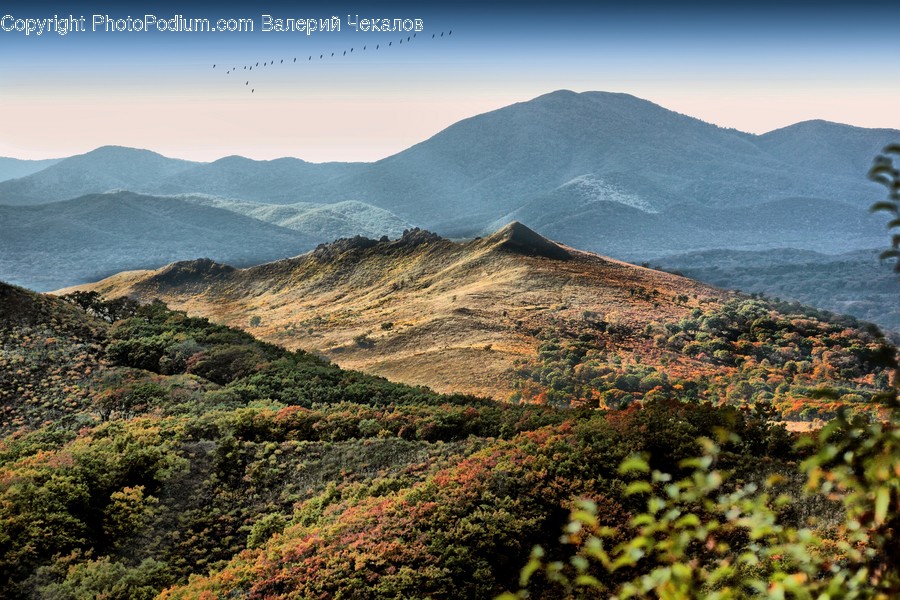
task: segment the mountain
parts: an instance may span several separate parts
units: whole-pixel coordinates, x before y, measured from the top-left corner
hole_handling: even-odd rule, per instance
[[[330,197],[337,191],[339,200],[354,199],[340,194],[341,181],[346,177],[361,170],[365,165],[361,163],[311,163],[295,158],[284,158],[267,161],[257,161],[238,156],[229,156],[207,164],[196,164],[191,168],[174,174],[164,180],[157,181],[153,191],[160,194],[202,193],[231,198],[266,203],[294,203],[302,199],[315,201],[321,192]]]
[[[778,173],[778,162],[766,156],[746,136],[712,126],[626,94],[557,92],[461,121],[414,147],[374,164],[371,171],[358,178],[370,182],[368,195],[359,197],[404,216],[416,210],[424,227],[476,229],[492,216],[495,220],[540,193],[548,192],[582,176],[617,187],[657,210],[688,200],[706,205],[729,202],[736,198],[748,202],[762,200],[777,184],[768,177],[776,174],[788,186],[787,177]],[[754,188],[755,197],[744,198],[733,180],[737,170],[742,178],[765,180],[765,189]],[[717,184],[731,175],[732,185],[725,187]],[[355,190],[354,181],[346,185]]]
[[[626,94],[559,91],[467,119],[404,151],[374,163],[310,163],[296,159],[256,161],[234,156],[205,164],[169,159],[148,151],[107,147],[62,161],[23,178],[0,182],[0,244],[11,251],[0,259],[0,277],[43,290],[80,283],[126,268],[154,268],[172,260],[207,256],[241,265],[285,257],[338,238],[396,236],[416,225],[455,239],[485,236],[511,221],[527,222],[558,242],[634,262],[658,261],[666,256],[719,249],[754,252],[784,247],[830,254],[862,251],[887,245],[883,216],[865,210],[885,192],[865,177],[872,159],[889,141],[900,140],[900,130],[858,128],[822,121],[807,121],[759,136],[721,128]],[[167,221],[175,229],[161,238],[178,253],[142,240],[142,229],[123,220],[96,236],[62,219],[39,220],[29,210],[1,205],[37,205],[113,189],[175,197],[185,222],[210,231],[202,222],[205,209],[228,210],[245,225],[215,228],[206,247],[198,230]],[[878,294],[865,300],[853,299],[854,312],[892,327],[893,298]],[[836,303],[826,290],[821,297],[799,291],[782,294],[829,308],[851,307],[849,298]],[[808,290],[819,289],[814,273],[798,269],[795,276]],[[245,226],[269,239],[249,245],[240,230]],[[35,218],[43,224],[32,242],[22,236]],[[709,279],[730,287],[743,279]],[[87,254],[76,252],[82,238],[92,250]],[[780,288],[754,284],[753,290],[776,292]]]
[[[876,152],[898,140],[898,131],[891,129],[866,129],[820,120],[813,120],[799,123],[758,136],[757,144],[767,152],[778,159],[799,169],[812,172],[827,173],[837,177],[842,177],[851,182],[867,172],[872,165],[872,159]]]
[[[461,121],[416,146],[373,164],[370,168],[341,184],[358,199],[383,207],[422,226],[453,235],[489,230],[494,223],[511,218],[514,211],[565,187],[587,199],[610,202],[627,214],[627,208],[678,218],[680,205],[712,210],[757,206],[798,196],[840,202],[859,208],[868,206],[881,193],[864,177],[873,156],[883,147],[885,138],[900,137],[900,131],[828,127],[827,135],[813,136],[806,127],[782,130],[769,136],[757,136],[717,127],[626,94],[560,91]],[[804,155],[828,154],[831,159],[797,165]],[[819,149],[818,143],[840,146],[844,137],[853,141],[844,150]],[[550,204],[544,209],[563,219],[568,213]],[[590,228],[573,226],[568,233],[584,236]],[[696,237],[686,237],[682,245],[695,244]],[[835,170],[832,163],[844,160],[844,167]]]
[[[262,162],[231,156],[206,165],[172,160],[144,151],[108,147],[63,161],[30,177],[0,183],[0,204],[34,204],[120,188],[159,195],[206,194],[234,200],[276,204],[361,202],[387,211],[400,220],[452,237],[484,235],[511,219],[542,223],[559,241],[629,258],[690,251],[734,243],[747,249],[791,246],[816,250],[830,243],[832,252],[870,247],[883,233],[881,218],[862,216],[840,237],[804,224],[796,199],[805,199],[817,218],[833,228],[854,211],[862,212],[884,193],[865,177],[873,156],[889,141],[900,139],[900,130],[858,128],[819,121],[805,122],[759,136],[721,128],[626,94],[599,92],[576,93],[563,90],[463,120],[405,151],[373,163],[308,163],[294,158]],[[765,226],[764,212],[769,212],[769,222],[779,222],[777,230]],[[654,246],[667,227],[665,249]],[[609,222],[596,240],[597,226]],[[636,235],[619,238],[619,230]],[[712,240],[706,232],[718,228]]]
[[[47,290],[71,284],[73,280],[87,281],[126,269],[155,267],[177,260],[206,256],[245,265],[296,255],[314,246],[315,242],[300,232],[275,226],[226,210],[194,204],[183,200],[139,195],[129,192],[90,195],[67,201],[28,207],[0,207],[3,234],[0,238],[0,271],[7,280],[36,289]]]
[[[28,176],[0,183],[0,205],[31,205],[66,200],[85,195],[117,190],[144,192],[155,186],[158,181],[196,165],[197,163],[168,158],[151,151],[112,146],[106,146],[81,155],[73,156]]]
[[[860,330],[870,346],[880,344],[878,335],[850,318],[836,318],[802,306],[764,302],[744,297],[665,272],[643,268],[559,244],[515,221],[484,238],[457,243],[423,230],[411,230],[395,240],[355,237],[323,245],[304,255],[240,270],[206,260],[176,263],[159,270],[122,273],[78,289],[97,292],[108,298],[161,299],[171,306],[255,333],[260,338],[282,346],[314,351],[346,367],[445,392],[462,392],[501,399],[574,398],[576,403],[619,403],[622,397],[639,398],[655,387],[688,375],[711,394],[728,394],[735,379],[749,375],[763,357],[774,365],[809,354],[809,361],[821,360],[814,350],[843,331]],[[787,400],[804,395],[825,372],[820,370],[809,380],[782,389],[776,396],[774,387],[757,390],[796,418],[802,407]],[[867,389],[873,380],[856,379],[870,367],[859,365],[857,371],[845,370],[840,380],[851,389]],[[732,332],[706,335],[704,327],[726,327]],[[811,340],[800,351],[791,331]],[[737,343],[742,330],[753,343]],[[819,324],[804,330],[810,319]],[[863,353],[847,360],[858,362]]]
[[[677,205],[664,212],[648,212],[630,197],[627,203],[617,192],[607,189],[595,196],[584,191],[584,180],[565,185],[548,194],[537,198],[493,223],[494,228],[511,219],[527,221],[554,238],[575,246],[595,250],[602,247],[606,253],[627,260],[641,262],[680,252],[687,246],[699,251],[718,248],[748,250],[770,247],[774,244],[832,253],[837,249],[868,249],[885,244],[885,235],[881,223],[866,211],[839,201],[799,197],[786,198],[750,207],[743,206],[706,208],[691,204]]]
[[[331,241],[339,238],[357,235],[378,237],[382,235],[397,236],[412,226],[395,215],[385,210],[358,201],[347,201],[330,204],[303,203],[287,204],[269,204],[235,201],[213,196],[184,195],[180,197],[189,202],[224,209],[282,227],[301,232],[314,239]]]
[[[890,264],[878,260],[878,251],[860,251],[835,255],[788,249],[757,251],[740,251],[719,249],[658,258],[654,262],[667,270],[729,289],[737,289],[810,304],[835,312],[847,314],[875,323],[897,335],[900,331],[900,305],[897,300],[900,293],[900,283]]]
[[[42,170],[59,162],[61,159],[31,160],[23,160],[12,158],[0,157],[0,182],[27,176]]]

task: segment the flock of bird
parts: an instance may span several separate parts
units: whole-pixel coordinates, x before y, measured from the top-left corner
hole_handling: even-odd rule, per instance
[[[275,61],[271,60],[243,66],[242,71],[252,72],[254,68],[258,68],[275,65]],[[331,52],[329,57],[324,53],[319,55],[318,59],[323,60],[335,57],[335,52]],[[431,39],[439,39],[444,37],[445,33],[443,31],[438,34],[436,33],[431,35]],[[408,44],[418,37],[416,33],[404,39]],[[230,75],[238,71],[237,66],[226,70],[226,75]],[[309,55],[307,62],[313,61],[315,55]],[[245,88],[249,88],[250,79],[245,80]],[[298,58],[295,56],[290,64],[297,63]],[[366,51],[369,45],[363,45],[361,51]],[[349,51],[352,55],[356,47],[350,47]],[[381,43],[375,45],[374,50],[379,50]],[[348,50],[344,50],[341,56],[347,56]],[[402,45],[404,41],[402,37],[397,45]],[[278,64],[283,64],[286,59],[280,59]],[[255,93],[255,88],[250,88],[250,94]],[[387,43],[387,47],[392,47],[393,41]],[[452,30],[448,30],[447,36],[452,35]],[[213,63],[212,68],[214,69],[218,66]]]

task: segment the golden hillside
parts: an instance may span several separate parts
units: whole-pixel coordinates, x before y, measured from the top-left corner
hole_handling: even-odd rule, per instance
[[[174,308],[248,330],[261,339],[292,349],[302,348],[320,353],[342,366],[374,373],[399,381],[425,385],[444,392],[455,391],[507,398],[511,391],[510,370],[516,359],[536,356],[539,334],[548,326],[573,332],[591,329],[600,321],[638,332],[648,323],[678,320],[703,304],[718,303],[727,293],[684,278],[561,246],[544,238],[519,223],[511,223],[488,238],[459,243],[416,229],[393,241],[358,238],[340,240],[298,257],[245,269],[236,269],[207,260],[176,263],[158,270],[121,273],[94,284],[68,289],[95,290],[109,298],[126,295],[142,300],[160,298]],[[627,343],[617,350],[629,353]]]

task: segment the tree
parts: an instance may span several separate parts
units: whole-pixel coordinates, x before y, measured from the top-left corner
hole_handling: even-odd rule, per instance
[[[884,211],[889,213],[893,216],[887,225],[888,229],[900,229],[900,171],[894,163],[894,156],[900,156],[900,144],[893,144],[884,148],[881,154],[875,158],[874,164],[869,173],[870,179],[885,186],[888,191],[888,199],[874,204],[871,208],[871,212]],[[892,234],[891,249],[887,250],[881,254],[880,259],[895,259],[895,271],[900,272],[900,234]]]

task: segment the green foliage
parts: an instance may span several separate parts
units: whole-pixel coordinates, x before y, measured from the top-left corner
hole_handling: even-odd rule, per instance
[[[541,343],[537,361],[521,363],[515,372],[520,399],[561,406],[582,405],[620,409],[637,400],[659,396],[725,402],[736,405],[773,404],[786,420],[832,417],[840,406],[848,406],[855,412],[878,414],[880,395],[887,390],[896,350],[877,332],[851,319],[835,316],[799,305],[740,298],[700,311],[678,321],[651,325],[638,337],[629,338],[626,343],[642,347],[642,353],[627,354],[616,352],[614,336],[605,331],[588,340],[558,332]],[[821,397],[816,391],[825,387],[838,389],[848,400]],[[651,363],[641,356],[662,356]]]
[[[47,600],[95,600],[99,598],[106,600],[150,600],[157,595],[158,590],[170,583],[171,579],[166,569],[166,565],[152,559],[147,559],[133,567],[107,557],[91,560],[81,561],[76,553],[60,561],[59,567],[69,563],[68,570],[55,581],[38,586],[37,590],[40,598]],[[51,569],[45,568],[39,578],[51,578]]]
[[[109,323],[129,318],[133,316],[138,312],[139,304],[130,298],[124,297],[111,300],[104,300],[100,294],[95,291],[76,291],[59,297],[63,300],[77,306],[90,315],[100,318]]]
[[[247,548],[259,548],[275,534],[279,534],[283,531],[286,524],[285,518],[282,515],[275,513],[264,516],[254,523],[247,540]]]
[[[783,531],[819,531],[804,519],[813,513],[836,534],[821,547],[847,561],[855,530],[841,531],[843,488],[819,489],[803,497],[804,480],[792,475],[800,459],[822,467],[822,486],[840,472],[836,464],[814,463],[820,449],[835,444],[830,437],[809,448],[795,449],[790,434],[774,424],[770,404],[743,401],[765,390],[776,398],[798,391],[824,405],[838,401],[856,406],[870,403],[891,358],[880,338],[810,314],[780,315],[769,305],[748,301],[697,310],[683,322],[654,325],[641,341],[684,361],[683,343],[702,346],[690,363],[710,371],[692,380],[666,366],[605,350],[604,339],[635,342],[635,334],[619,323],[591,322],[591,336],[548,338],[541,347],[541,370],[531,382],[552,391],[550,404],[596,404],[620,411],[503,403],[460,395],[449,396],[342,369],[307,353],[288,351],[153,302],[110,324],[82,314],[80,322],[69,304],[41,298],[42,321],[5,320],[0,375],[24,390],[0,442],[0,578],[3,597],[98,598],[294,597],[491,597],[516,585],[532,546],[545,548],[541,564],[562,564],[555,572],[536,568],[527,582],[536,596],[554,598],[586,587],[559,585],[570,577],[596,577],[609,591],[635,581],[640,571],[666,567],[679,578],[673,551],[714,560],[717,554],[699,542],[700,527],[713,527],[730,549],[753,549],[746,528],[718,513],[718,497],[749,503],[772,475],[786,474],[770,491],[792,497],[791,505],[763,502]],[[892,544],[896,497],[890,478],[871,488],[873,479],[853,469],[838,476],[865,492],[871,511],[855,517],[863,529],[881,528]],[[642,534],[659,541],[675,530],[682,541],[658,551],[644,545],[645,556],[599,578],[596,560],[586,553],[593,535],[613,562],[622,558],[615,549]],[[866,456],[881,469],[894,450],[879,442],[867,447],[863,437],[828,457]],[[605,529],[592,529],[590,505],[583,505],[581,528],[567,533],[574,547],[557,541],[577,498],[590,498]],[[698,438],[714,439],[723,428],[735,433],[715,446],[710,464],[691,462]],[[717,567],[704,564],[705,571],[681,584],[700,589]],[[761,553],[753,577],[768,577],[773,568]],[[96,297],[81,302],[98,315],[110,314]],[[616,466],[634,456],[649,457],[629,462],[647,471],[620,471]],[[707,401],[723,396],[741,399],[723,407]],[[670,515],[658,502],[679,504],[680,516]],[[735,351],[739,360],[714,355],[716,350]],[[723,575],[721,586],[743,575],[743,571]],[[80,351],[78,362],[66,362],[66,352]],[[823,386],[841,380],[833,395]],[[573,551],[587,562],[565,560]],[[701,520],[678,520],[690,512]]]
[[[872,212],[881,211],[888,212],[892,218],[887,225],[888,229],[895,229],[900,228],[900,172],[894,164],[894,156],[900,155],[900,145],[892,144],[883,149],[882,154],[876,157],[873,167],[869,170],[869,178],[887,188],[888,192],[888,199],[873,204],[871,208]],[[891,249],[884,251],[881,255],[881,259],[890,259],[895,261],[895,270],[900,272],[900,235],[892,235]]]
[[[868,423],[844,418],[843,413],[818,435],[817,450],[800,465],[806,481],[806,495],[824,497],[841,507],[840,519],[833,523],[814,518],[805,523],[796,523],[789,508],[799,499],[783,492],[784,476],[775,473],[761,483],[730,484],[738,474],[722,467],[723,450],[720,444],[741,442],[737,435],[720,430],[718,442],[701,438],[702,455],[679,463],[690,472],[680,479],[650,466],[646,456],[632,455],[619,466],[623,475],[638,474],[625,490],[627,495],[646,499],[644,510],[632,516],[626,526],[612,524],[594,501],[582,500],[572,512],[562,540],[574,550],[567,561],[545,561],[546,552],[537,546],[521,575],[520,584],[526,589],[536,573],[541,573],[566,595],[590,597],[593,592],[617,598],[889,598],[900,594],[900,557],[897,534],[900,523],[900,430],[895,423]],[[525,589],[516,594],[504,594],[507,599],[529,596]]]

